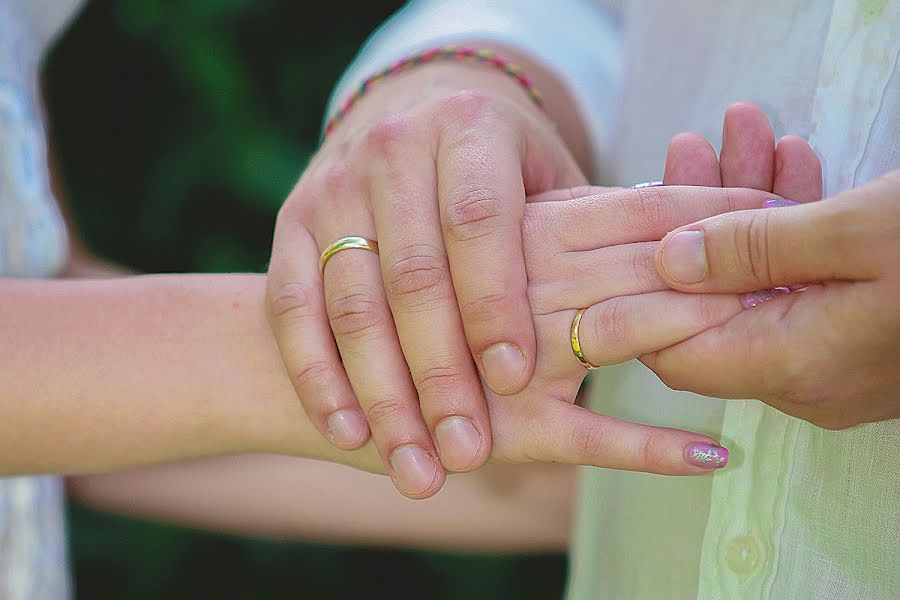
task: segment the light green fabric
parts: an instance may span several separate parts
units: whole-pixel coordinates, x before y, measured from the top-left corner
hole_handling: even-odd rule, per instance
[[[716,401],[668,390],[638,362],[598,372],[591,388],[594,409],[623,418],[702,431],[718,437],[732,452],[729,467],[704,480],[678,481],[651,476],[585,469],[574,538],[570,598],[741,600],[893,600],[900,597],[900,419],[832,433],[790,417],[756,401]],[[829,3],[795,0],[774,5],[672,2],[652,13],[637,13],[638,1],[632,2],[628,55],[644,68],[626,76],[622,122],[630,124],[620,141],[621,170],[629,182],[656,177],[649,151],[677,129],[701,131],[714,140],[716,123],[728,102],[740,99],[756,100],[769,113],[777,137],[789,133],[803,134],[823,159],[825,194],[841,192],[900,166],[896,142],[900,133],[900,73],[900,2],[873,3],[839,0]],[[716,43],[701,52],[705,32],[715,32]],[[665,100],[651,93],[661,88],[671,91]],[[690,45],[673,44],[671,30]],[[638,60],[667,53],[665,61]]]
[[[685,428],[699,415],[708,423],[724,413],[721,440],[733,450],[729,467],[709,477],[677,478],[585,468],[581,472],[581,489],[574,527],[569,600],[594,600],[604,598],[639,600],[822,599],[891,600],[900,597],[900,420],[867,425],[840,432],[827,431],[785,415],[756,401],[720,401],[669,391],[642,365],[632,363],[600,371],[591,386],[592,409],[656,424],[666,423]],[[656,407],[655,416],[650,409],[633,410],[639,405]]]

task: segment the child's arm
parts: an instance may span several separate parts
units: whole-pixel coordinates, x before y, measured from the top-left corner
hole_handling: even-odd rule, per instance
[[[106,281],[47,281],[0,279],[0,474],[95,472],[147,464],[240,452],[273,452],[320,458],[372,468],[382,464],[370,446],[352,454],[335,449],[311,426],[295,396],[264,317],[265,278],[257,275],[145,276]]]
[[[111,474],[75,477],[69,479],[69,491],[75,498],[95,508],[184,525],[246,535],[346,544],[384,545],[460,551],[503,552],[554,551],[566,548],[573,500],[574,468],[563,465],[488,465],[475,472],[451,476],[440,494],[426,501],[412,501],[398,495],[388,478],[322,462],[282,456],[265,455],[214,458]]]

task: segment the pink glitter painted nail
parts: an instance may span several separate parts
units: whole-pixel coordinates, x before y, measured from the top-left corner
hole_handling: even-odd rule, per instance
[[[742,295],[741,300],[742,305],[745,309],[749,309],[758,306],[775,298],[792,292],[788,287],[779,286],[774,288],[760,290]]]
[[[729,452],[726,448],[712,444],[706,443],[696,442],[689,445],[685,450],[685,457],[690,464],[707,469],[721,469],[727,465],[729,458]]]

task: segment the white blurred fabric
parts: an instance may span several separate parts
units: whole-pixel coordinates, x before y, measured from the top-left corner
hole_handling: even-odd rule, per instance
[[[33,277],[50,277],[59,273],[67,258],[67,241],[65,227],[50,189],[47,153],[38,79],[40,63],[46,48],[77,10],[81,0],[0,0],[0,276]],[[70,597],[70,584],[67,566],[62,481],[56,477],[21,477],[0,479],[0,600],[58,600]]]
[[[595,173],[613,173],[603,184],[625,184],[661,178],[668,139],[680,131],[696,130],[718,145],[724,109],[733,101],[750,100],[764,107],[778,135],[795,134],[806,138],[823,159],[826,194],[837,193],[900,167],[900,84],[897,73],[900,26],[897,0],[784,0],[780,2],[697,0],[610,2],[583,0],[522,0],[466,1],[414,0],[373,35],[335,90],[330,111],[367,75],[409,52],[448,43],[495,42],[516,48],[555,70],[581,108],[597,157]],[[569,594],[570,599],[678,599],[893,600],[900,597],[900,429],[898,420],[831,433],[787,416],[757,401],[726,401],[671,391],[638,362],[600,370],[592,379],[592,407],[597,411],[646,423],[691,429],[716,436],[733,451],[730,466],[712,477],[676,478],[585,468],[575,527]]]

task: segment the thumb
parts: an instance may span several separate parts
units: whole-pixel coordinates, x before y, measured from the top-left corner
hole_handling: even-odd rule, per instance
[[[664,237],[656,253],[655,262],[658,273],[665,283],[675,289],[693,292],[740,293],[786,285],[833,280],[860,280],[875,276],[864,243],[870,217],[860,201],[866,188],[859,188],[820,202],[793,206],[784,201],[767,201],[765,208],[722,214],[676,229]]]

